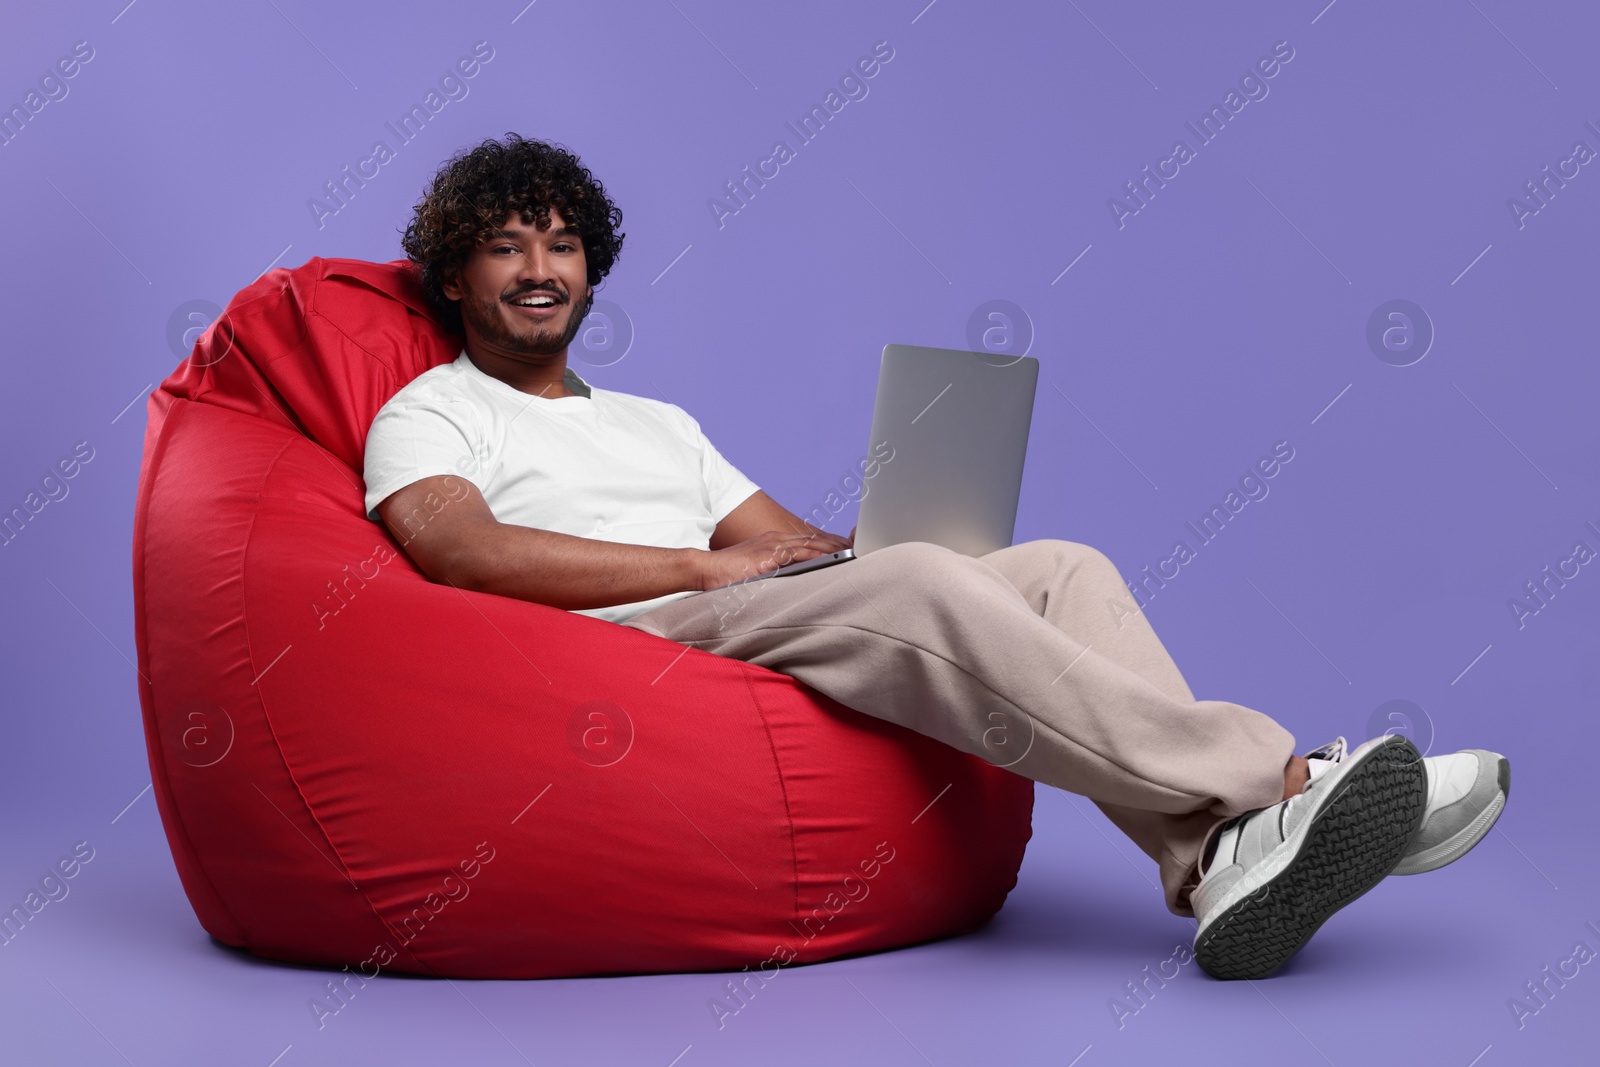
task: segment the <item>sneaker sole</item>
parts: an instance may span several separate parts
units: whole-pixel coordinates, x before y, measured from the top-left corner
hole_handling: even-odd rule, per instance
[[[1273,974],[1298,951],[1332,914],[1370,890],[1396,868],[1423,817],[1427,792],[1426,775],[1419,753],[1409,740],[1392,734],[1387,742],[1369,750],[1301,830],[1297,846],[1288,841],[1280,848],[1293,849],[1284,858],[1270,861],[1278,870],[1241,900],[1223,911],[1195,937],[1195,958],[1203,970],[1219,980],[1259,979]]]
[[[1509,794],[1509,761],[1503,757],[1498,761],[1497,776],[1500,793],[1473,822],[1446,841],[1423,852],[1405,856],[1392,873],[1396,876],[1415,875],[1435,870],[1459,859],[1479,843],[1494,826],[1503,810]]]

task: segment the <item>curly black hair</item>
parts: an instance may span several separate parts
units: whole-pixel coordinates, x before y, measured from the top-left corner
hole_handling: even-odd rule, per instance
[[[444,294],[443,283],[454,278],[476,246],[513,211],[519,211],[523,224],[547,228],[552,208],[577,230],[585,253],[588,284],[592,291],[614,266],[626,234],[619,231],[622,214],[590,171],[567,148],[508,133],[505,143],[490,139],[456,154],[433,178],[404,232],[401,244],[408,257],[421,267],[423,293],[439,312],[442,324],[459,336],[463,330],[459,305]]]

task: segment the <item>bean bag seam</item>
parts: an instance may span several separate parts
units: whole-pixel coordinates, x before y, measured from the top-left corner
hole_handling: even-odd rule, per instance
[[[794,818],[789,799],[788,787],[766,712],[755,692],[750,679],[752,671],[758,669],[764,671],[768,669],[744,664],[740,675],[751,698],[752,704],[757,711],[773,757],[785,808],[785,820],[788,830],[794,891],[794,917],[798,920],[801,904],[801,886]]]
[[[260,392],[268,404],[280,411],[287,421],[285,427],[314,445],[321,456],[348,483],[356,488],[356,484],[348,475],[349,467],[337,461],[330,451],[316,443],[297,417],[276,403],[271,395],[255,382],[249,383]],[[281,400],[281,394],[277,394]]]
[[[271,300],[282,301],[288,285],[280,283],[275,289],[268,289],[256,297],[243,301],[237,308],[232,301],[217,321],[228,320],[233,339],[236,343],[240,330],[239,326],[232,321],[246,311],[256,314],[261,312],[260,306]],[[209,403],[203,398],[212,393],[218,391],[215,375],[207,372],[201,378],[193,394],[179,399],[186,399],[192,402]],[[245,289],[249,289],[260,282],[259,278]],[[215,322],[208,330],[215,333]],[[209,370],[210,363],[201,369]],[[229,353],[233,346],[230,342]],[[196,347],[201,343],[197,340]],[[188,358],[194,358],[192,353]],[[226,358],[226,352],[222,358]]]
[[[303,314],[307,338],[310,334],[310,321],[313,316],[365,356],[368,360],[382,375],[387,387],[385,391],[392,396],[399,388],[393,369],[386,361],[370,350],[337,322],[319,310],[320,290],[329,277],[324,269],[319,271],[313,281]],[[404,308],[408,317],[412,314],[412,309],[402,301],[398,300],[389,293],[373,289],[380,294]]]
[[[234,914],[210,873],[200,851],[189,833],[182,809],[174,802],[170,802],[172,791],[165,755],[166,745],[155,712],[154,687],[141,670],[142,688],[148,692],[149,725],[158,742],[161,758],[151,761],[153,774],[158,774],[162,781],[162,790],[167,796],[191,865],[206,882],[216,904],[249,943],[249,928]],[[147,607],[142,594],[146,564],[143,550],[148,517],[149,497],[154,493],[156,477],[152,476],[136,505],[140,513],[135,530],[135,564],[138,569],[134,587],[142,593],[135,598],[142,628],[148,632]],[[174,425],[186,415],[188,401],[179,400],[167,412],[150,458],[149,469],[153,475],[160,471],[160,462],[168,448]],[[147,635],[137,639],[137,650],[148,660]]]
[[[381,373],[392,395],[395,378],[390,367],[330,319],[315,308],[320,295],[320,287],[325,278],[325,259],[310,284],[310,291],[299,312],[293,316],[299,328],[298,342],[293,349],[255,361],[262,371],[286,359],[292,358],[311,348],[312,335],[311,320],[313,316],[332,327],[333,331],[360,351]],[[287,425],[317,447],[320,454],[347,483],[357,486],[349,475],[350,467],[336,461],[337,457],[314,440],[298,415],[287,407],[287,401],[268,380],[270,392],[254,381],[249,382],[282,417]],[[256,303],[275,297],[281,302],[292,286],[280,285],[276,291],[265,294]],[[212,385],[206,392],[214,391]]]
[[[308,325],[311,319],[315,318],[329,325],[339,337],[361,352],[370,361],[383,376],[389,386],[393,386],[396,380],[391,368],[379,357],[360,344],[353,336],[346,332],[321,313],[313,310],[307,310],[304,315]],[[275,358],[272,362],[289,357],[290,353]]]
[[[382,358],[370,350],[337,322],[319,310],[321,286],[329,279],[324,265],[316,274],[310,286],[310,291],[301,315],[303,332],[302,345],[311,338],[313,317],[319,321],[345,342],[363,355],[385,383],[385,394],[392,397],[400,389],[393,367]],[[373,289],[389,299],[401,304],[408,317],[412,312],[409,306],[386,292]],[[360,451],[357,458],[364,457],[365,438],[364,433],[356,443]],[[288,354],[269,361],[276,362]]]
[[[264,377],[268,368],[286,359],[292,358],[311,349],[311,333],[309,317],[312,313],[311,305],[316,299],[315,286],[320,283],[321,271],[320,266],[312,286],[311,298],[291,317],[300,332],[294,349],[254,360]],[[316,444],[299,415],[289,408],[287,400],[269,378],[266,383],[271,388],[271,395],[255,381],[249,382],[283,418],[286,424],[309,441]],[[292,288],[292,284],[284,284],[270,295],[283,302]],[[285,403],[281,404],[274,400],[272,393]],[[318,317],[328,320],[318,312]],[[330,452],[324,458],[332,457]],[[328,452],[319,445],[319,449]]]
[[[343,875],[359,895],[381,927],[397,940],[408,957],[431,976],[438,977],[431,967],[405,947],[406,943],[363,890],[357,885],[349,868],[302,789],[279,740],[268,707],[264,689],[258,689],[258,701],[276,752],[293,787],[307,814],[337,860]],[[241,591],[240,616],[244,626],[246,645],[253,671],[255,666],[254,647],[250,637],[250,621],[246,606],[248,596],[246,588],[251,571],[249,561],[256,523],[262,509],[258,506],[251,510],[249,530],[246,535],[240,586]],[[292,435],[277,452],[267,467],[256,490],[258,500],[286,452],[300,441]],[[307,439],[306,443],[312,448],[320,450],[319,446]]]

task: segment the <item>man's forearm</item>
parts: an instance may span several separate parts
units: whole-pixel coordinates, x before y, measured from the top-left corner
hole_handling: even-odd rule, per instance
[[[601,541],[522,526],[495,522],[485,523],[465,540],[440,577],[459,587],[537,602],[569,611],[644,601],[670,593],[700,589],[699,551]]]

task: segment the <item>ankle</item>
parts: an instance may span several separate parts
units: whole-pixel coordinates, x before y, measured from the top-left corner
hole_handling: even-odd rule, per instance
[[[1284,773],[1284,801],[1303,792],[1310,778],[1309,765],[1304,757],[1297,756],[1291,756],[1286,765]]]

